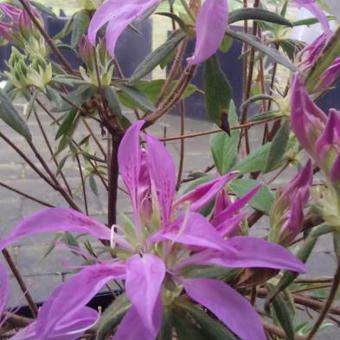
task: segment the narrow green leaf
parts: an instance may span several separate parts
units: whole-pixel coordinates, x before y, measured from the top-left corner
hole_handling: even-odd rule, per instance
[[[177,31],[172,34],[167,41],[163,44],[150,53],[140,64],[136,69],[130,78],[128,83],[132,84],[139,80],[151,72],[168,54],[170,54],[173,49],[175,49],[178,44],[184,37],[183,31]]]
[[[41,3],[36,1],[32,1],[32,0],[29,2],[35,7],[42,13],[52,17],[56,17],[56,14],[48,7],[47,7]]]
[[[9,100],[6,94],[1,88],[0,90],[0,119],[1,119],[14,130],[24,137],[25,138],[30,141],[32,138],[31,134],[27,125],[24,119],[21,117],[12,104]]]
[[[224,132],[213,134],[210,140],[210,147],[215,164],[220,174],[223,175],[225,174],[235,165],[237,157],[239,140],[240,136],[240,130],[235,129],[230,131],[230,135]],[[234,126],[238,125],[238,119],[235,107],[233,103],[231,103],[230,108],[229,116],[228,118],[230,126]]]
[[[90,175],[89,178],[89,185],[91,189],[95,196],[98,196],[99,192],[98,193],[98,188],[96,183],[94,175]]]
[[[274,138],[271,144],[271,146],[269,150],[267,159],[266,164],[263,171],[264,173],[269,172],[276,168],[276,167],[280,162],[285,154],[287,147],[290,133],[288,121],[286,121],[280,128]]]
[[[267,144],[259,146],[255,151],[251,153],[245,158],[239,162],[234,166],[232,170],[239,170],[242,174],[253,172],[262,171],[266,163],[266,162],[271,145],[271,143],[267,143]]]
[[[242,103],[240,107],[240,111],[241,111],[250,104],[260,100],[268,100],[273,101],[277,103],[273,97],[265,94],[258,94],[260,95],[255,95],[249,98]]]
[[[264,9],[258,8],[241,8],[243,9],[238,9],[231,12],[230,11],[229,18],[229,24],[236,23],[234,22],[245,20],[257,20],[275,23],[276,24],[287,26],[292,26],[291,22],[282,16],[278,14]]]
[[[254,208],[263,212],[267,214],[270,212],[272,205],[274,201],[274,196],[270,190],[267,185],[263,185],[263,186],[250,201],[249,204]],[[260,184],[257,180],[249,179],[241,178],[243,179],[236,179],[230,182],[229,186],[236,195],[239,198],[243,196]]]
[[[104,90],[105,98],[107,99],[109,108],[114,113],[120,116],[122,113],[122,112],[119,101],[118,100],[116,92],[111,86],[104,86]]]
[[[121,91],[117,92],[117,93],[122,104],[130,108],[135,108],[137,107],[147,112],[151,112],[155,110],[155,106],[154,105],[144,93],[140,91],[135,87],[120,84],[118,86],[120,90]]]
[[[206,340],[206,339],[199,328],[190,321],[185,318],[185,315],[180,315],[182,314],[177,311],[175,311],[174,316],[174,325],[175,327],[178,340]]]
[[[172,322],[173,324],[172,318],[173,320],[172,311],[170,308],[165,308],[163,315],[162,325],[158,338],[162,340],[173,340],[173,327]]]
[[[214,55],[205,62],[204,74],[205,102],[208,115],[219,127],[228,133],[230,133],[229,128],[228,116],[230,103],[232,96],[232,89],[221,68],[218,59],[216,55]]]
[[[333,235],[333,240],[335,253],[338,260],[339,262],[340,260],[340,231],[336,230],[334,230]]]
[[[74,128],[79,116],[78,111],[73,109],[74,110],[72,110],[65,114],[61,124],[58,129],[56,135],[55,139],[57,139],[71,131]]]
[[[278,117],[280,117],[281,114],[280,111],[274,110],[276,111],[271,111],[263,112],[259,114],[255,115],[251,117],[250,116],[249,122],[259,121],[262,120]]]
[[[243,32],[239,32],[233,31],[229,29],[228,31],[227,29],[227,34],[233,37],[246,43],[262,52],[268,56],[276,62],[284,66],[290,70],[294,72],[297,71],[297,67],[290,62],[287,58],[275,49],[268,46],[264,44],[257,38],[249,34]]]
[[[97,333],[96,340],[106,340],[108,335],[112,335],[113,330],[120,321],[130,306],[131,304],[129,300],[126,295],[127,294],[122,294],[116,298],[114,302],[105,310],[100,319],[96,327]]]
[[[90,20],[90,18],[88,12],[89,11],[84,10],[77,12],[74,16],[73,25],[71,33],[71,46],[76,48],[79,43],[81,38],[87,31]]]
[[[290,311],[286,304],[286,303],[283,298],[279,295],[277,295],[272,301],[275,314],[281,326],[285,332],[287,337],[287,340],[294,340],[294,328],[292,320],[290,315]]]

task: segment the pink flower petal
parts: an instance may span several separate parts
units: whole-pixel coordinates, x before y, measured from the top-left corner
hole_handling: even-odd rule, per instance
[[[210,279],[183,279],[182,282],[187,293],[191,298],[206,307],[213,313],[232,331],[243,340],[266,340],[266,338],[260,318],[249,302],[241,295],[222,281]]]
[[[190,203],[190,211],[198,211],[201,209],[215,197],[217,193],[223,189],[224,185],[238,174],[240,173],[236,171],[221,176],[216,179],[198,186],[196,188],[185,194],[175,201],[174,206],[176,206],[185,202]]]
[[[22,238],[30,235],[42,232],[57,232],[64,231],[86,233],[96,238],[101,239],[110,240],[110,230],[103,224],[74,210],[66,208],[48,208],[36,213],[20,222],[11,232],[8,236],[0,241],[0,250]]]
[[[43,339],[60,325],[67,323],[72,320],[72,316],[84,307],[100,290],[107,281],[114,279],[125,279],[125,265],[120,263],[113,263],[111,264],[98,264],[85,267],[83,270],[66,281],[62,285],[55,289],[49,298],[41,308],[38,315],[36,329],[37,335]]]
[[[139,186],[139,182],[142,160],[142,152],[140,144],[140,131],[144,123],[145,122],[141,120],[136,122],[129,127],[125,133],[120,143],[118,151],[118,156],[119,170],[125,185],[129,192],[131,201],[134,209],[135,223],[137,224],[137,228],[140,228],[139,223],[140,207]]]
[[[336,159],[332,166],[330,174],[330,178],[333,183],[339,185],[340,183],[340,154],[339,154]]]
[[[164,227],[170,220],[173,198],[175,193],[176,181],[176,170],[172,158],[162,143],[155,138],[149,135],[145,135],[147,146],[147,152],[150,175],[151,181],[154,186],[154,189],[156,193],[161,214],[163,225]]]
[[[216,230],[209,222],[208,220],[198,213],[190,212],[188,216],[179,218],[168,230],[164,230],[157,234],[149,240],[158,241],[167,239],[175,242],[197,247],[204,248],[214,249],[224,251],[227,249],[225,241]]]
[[[95,13],[90,23],[88,31],[88,38],[94,46],[96,42],[96,37],[99,29],[109,22],[106,33],[106,42],[108,50],[113,58],[117,40],[121,34],[128,26],[131,23],[137,18],[142,15],[145,11],[158,4],[162,0],[134,0],[130,1],[112,0],[108,0],[99,7]]]
[[[176,264],[176,270],[179,270],[185,267],[195,265],[205,265],[212,264],[220,266],[235,268],[250,268],[254,267],[278,269],[288,270],[303,273],[306,271],[303,263],[291,254],[288,250],[281,246],[255,237],[245,236],[238,236],[225,240],[226,246],[232,251],[226,252],[211,250],[207,250],[194,254],[189,258]]]
[[[324,72],[321,77],[320,83],[318,85],[316,90],[321,91],[325,90],[333,84],[339,78],[340,72],[340,57],[339,57],[334,60],[334,61]]]
[[[130,258],[127,263],[127,267],[126,282],[125,286],[127,295],[132,303],[135,310],[139,317],[151,334],[157,334],[158,331],[161,325],[161,314],[154,312],[158,309],[160,302],[160,296],[162,284],[164,279],[166,270],[164,262],[159,257],[145,253],[143,256],[136,255]]]
[[[198,64],[203,62],[214,54],[217,50],[222,41],[227,28],[228,14],[228,4],[226,0],[205,0],[198,14],[196,22],[196,44],[193,56],[187,59],[188,64]]]
[[[255,196],[257,192],[261,189],[262,185],[257,186],[251,190],[245,195],[228,206],[225,210],[221,211],[218,215],[213,217],[212,224],[216,226],[217,226],[223,223],[227,219],[231,217],[241,209]]]
[[[121,321],[115,334],[112,338],[112,340],[155,340],[156,336],[157,336],[158,330],[152,330],[148,329],[134,306],[132,306],[127,312],[122,321]],[[161,317],[161,307],[160,300],[156,307],[157,311],[156,313]]]
[[[99,315],[98,312],[93,309],[87,307],[83,307],[75,313],[70,316],[69,319],[65,319],[52,331],[49,334],[44,340],[75,340],[79,338],[86,330],[92,327],[97,320]],[[36,340],[37,338],[36,325],[37,327],[37,320],[20,331],[10,339],[13,340]]]

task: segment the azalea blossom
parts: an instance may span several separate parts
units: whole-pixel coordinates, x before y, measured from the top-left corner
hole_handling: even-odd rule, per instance
[[[340,75],[340,56],[333,61],[333,62],[323,73],[320,80],[319,84],[317,86],[317,91],[321,91],[325,90],[329,87],[336,82]]]
[[[303,84],[298,75],[294,75],[291,100],[291,110],[292,128],[296,136],[300,143],[305,149],[314,159],[323,170],[328,178],[333,182],[338,182],[340,179],[339,171],[340,157],[340,111],[330,108],[328,116],[315,104],[305,89]]]
[[[92,45],[96,45],[96,37],[100,29],[107,23],[105,38],[107,48],[111,56],[114,57],[116,44],[119,37],[128,26],[130,24],[148,10],[159,4],[162,0],[128,0],[124,1],[116,0],[107,0],[96,11],[90,23],[88,31],[88,38]],[[227,27],[228,17],[228,4],[227,0],[205,0],[198,12],[196,20],[196,44],[194,54],[187,60],[189,64],[198,64],[203,62],[215,53],[222,41]]]
[[[309,160],[304,167],[300,169],[300,170],[293,180],[280,192],[270,213],[271,231],[270,240],[279,242],[281,244],[288,246],[290,242],[294,240],[296,236],[300,233],[303,225],[304,217],[303,209],[308,201],[309,197],[310,186],[312,185],[313,175],[313,171],[312,162]]]
[[[204,184],[175,200],[175,167],[171,157],[162,143],[152,136],[144,135],[146,147],[141,147],[141,131],[144,121],[138,121],[127,130],[120,144],[118,155],[120,173],[130,196],[134,212],[133,221],[109,228],[93,219],[71,209],[49,208],[37,213],[21,222],[9,235],[0,241],[0,250],[23,237],[43,231],[63,231],[87,233],[96,238],[110,240],[117,258],[83,267],[79,273],[74,275],[55,290],[40,310],[36,321],[21,331],[22,337],[13,339],[28,340],[34,338],[49,339],[63,332],[67,335],[80,334],[80,323],[83,331],[89,327],[95,316],[83,313],[85,306],[107,282],[115,279],[124,280],[126,294],[131,304],[113,336],[113,340],[154,340],[161,329],[164,300],[169,307],[182,295],[186,293],[192,300],[206,307],[232,331],[243,340],[265,340],[266,338],[259,316],[248,301],[224,282],[209,278],[187,278],[184,273],[188,267],[194,268],[200,265],[215,265],[234,268],[261,267],[305,272],[304,264],[279,245],[255,237],[241,236],[225,238],[223,228],[218,229],[220,218],[234,218],[258,190],[258,187],[245,196],[229,204],[215,215],[213,224],[198,212],[201,208],[214,198],[237,173],[231,173]],[[66,328],[66,324],[73,325],[73,332]],[[244,327],[244,318],[248,319],[249,327]],[[6,285],[6,279],[0,284]]]

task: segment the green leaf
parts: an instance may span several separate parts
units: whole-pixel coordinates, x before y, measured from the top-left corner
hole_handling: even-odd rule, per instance
[[[178,340],[206,340],[206,339],[199,328],[190,321],[185,318],[185,315],[183,315],[176,310],[174,313],[174,325],[175,327]]]
[[[139,108],[146,112],[151,112],[155,110],[155,106],[143,92],[139,91],[136,87],[125,85],[119,84],[121,85],[117,85],[121,91],[117,92],[117,93],[122,104],[132,109]]]
[[[264,9],[258,8],[241,8],[243,9],[238,9],[231,12],[230,11],[229,18],[229,24],[235,23],[235,22],[243,20],[257,20],[275,23],[276,24],[288,26],[292,26],[291,22],[282,16],[278,14]]]
[[[210,265],[197,265],[193,266],[190,266],[185,268],[181,271],[181,275],[188,278],[205,278],[222,279],[222,277],[224,281],[228,281],[234,279],[232,278],[236,278],[237,274],[239,274],[239,269],[222,267],[218,266]]]
[[[259,114],[253,116],[247,121],[251,122],[263,120],[278,117],[282,116],[281,115],[280,111],[276,110],[275,111],[271,111],[263,112]]]
[[[172,314],[172,310],[169,308],[165,308],[163,315],[162,324],[162,325],[158,338],[162,340],[173,340],[173,330],[172,321],[173,317]]]
[[[200,326],[201,328],[201,332],[205,335],[204,339],[215,340],[237,340],[238,338],[234,334],[218,321],[209,316],[208,314],[195,306],[191,303],[184,301],[180,301],[176,303],[178,305],[189,313]]]
[[[275,49],[268,46],[262,43],[258,38],[246,33],[233,31],[229,29],[228,31],[227,29],[227,34],[233,37],[246,43],[267,55],[268,56],[276,62],[284,66],[290,70],[294,72],[298,71],[297,70],[297,67],[290,62],[287,58]]]
[[[152,102],[155,104],[157,102],[165,81],[164,79],[153,79],[155,80],[144,81],[140,81],[138,82],[134,85],[136,89],[145,94],[150,100]],[[185,90],[182,96],[182,100],[188,97],[194,93],[197,89],[197,88],[194,84],[189,84]],[[171,92],[176,86],[178,82],[179,81],[172,81],[169,87],[169,92]]]
[[[189,31],[185,23],[180,17],[173,13],[165,12],[156,12],[155,14],[163,16],[168,17],[177,23],[183,32]]]
[[[7,97],[6,92],[5,94],[1,88],[0,91],[0,119],[1,119],[9,126],[25,138],[30,141],[31,141],[32,137],[28,127],[24,119],[21,117]]]
[[[74,129],[75,125],[78,120],[79,116],[78,111],[73,109],[74,110],[72,110],[65,114],[61,124],[58,129],[56,135],[55,139],[57,139],[66,134],[67,134]]]
[[[258,94],[260,95],[255,95],[249,98],[242,103],[240,107],[240,111],[241,111],[250,104],[260,100],[270,100],[276,102],[278,104],[273,97],[265,94]]]
[[[228,52],[232,45],[233,41],[233,40],[230,36],[224,35],[224,37],[219,47],[220,50],[224,53]]]
[[[116,298],[112,304],[106,309],[100,319],[96,328],[97,331],[96,340],[103,340],[107,339],[107,336],[112,334],[113,330],[121,320],[124,315],[130,306],[131,304],[129,300],[126,295],[127,294],[122,294]]]
[[[306,26],[313,25],[319,22],[319,20],[318,19],[314,17],[310,17],[310,18],[303,19],[291,22],[293,27],[298,26]],[[337,19],[333,16],[327,16],[327,19],[330,20],[334,20]]]
[[[288,120],[280,127],[271,144],[271,146],[269,150],[267,159],[265,167],[263,172],[269,172],[276,168],[277,167],[284,156],[287,148],[290,133]]]
[[[267,143],[267,144],[259,146],[255,151],[251,153],[245,158],[239,162],[238,162],[236,166],[234,166],[232,170],[238,170],[243,174],[253,172],[262,171],[266,163],[266,162],[271,145],[271,143]]]
[[[277,43],[288,56],[291,61],[294,61],[296,57],[296,55],[307,45],[303,42],[298,40],[292,39],[277,39],[273,42]]]
[[[231,130],[230,135],[224,132],[217,133],[212,135],[210,139],[210,147],[215,164],[220,174],[223,175],[225,174],[235,165],[237,157],[239,140],[240,136],[240,129]],[[235,107],[233,103],[230,106],[230,110],[228,119],[230,126],[234,126],[238,125],[238,119]]]
[[[122,112],[119,101],[118,100],[116,92],[111,86],[103,86],[104,90],[105,98],[107,99],[110,110],[114,113],[120,116],[121,116]]]
[[[339,262],[340,260],[340,231],[336,230],[333,233],[333,237],[334,249],[336,256]]]
[[[92,175],[90,175],[89,178],[89,185],[91,189],[95,196],[98,196],[99,194],[98,189],[95,179],[96,178]]]
[[[232,96],[232,91],[231,87],[222,70],[220,67],[218,59],[216,55],[214,55],[205,62],[204,75],[205,99],[206,108],[209,116],[220,128],[229,133],[229,129],[228,116],[230,103]]]
[[[73,47],[77,47],[82,37],[87,31],[89,25],[90,19],[88,12],[89,11],[83,10],[78,12],[74,15],[73,25],[71,33],[71,46]]]
[[[268,186],[264,185],[256,194],[250,201],[249,204],[254,208],[263,212],[267,214],[270,212],[272,205],[274,201],[274,196],[268,187]],[[255,180],[251,179],[247,179],[241,178],[243,179],[236,179],[230,182],[229,186],[236,195],[239,198],[247,194],[251,190],[260,184],[260,183]]]
[[[175,31],[169,38],[166,42],[157,48],[148,55],[140,64],[136,69],[129,79],[129,83],[132,84],[139,80],[148,74],[169,54],[170,54],[173,49],[175,49],[178,44],[184,37],[184,33],[181,31]]]
[[[295,339],[294,334],[294,328],[292,320],[290,315],[291,313],[284,300],[280,295],[277,295],[273,301],[272,301],[275,314],[281,326],[285,332],[287,337],[287,340],[293,340]]]

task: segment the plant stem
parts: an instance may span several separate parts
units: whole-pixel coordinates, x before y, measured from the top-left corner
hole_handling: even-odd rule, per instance
[[[54,207],[54,206],[46,202],[40,200],[23,192],[16,189],[12,187],[11,187],[4,183],[0,181],[0,186],[1,186],[20,195],[33,201],[42,205],[49,207]]]
[[[2,253],[12,272],[18,283],[27,301],[29,307],[31,311],[34,318],[36,318],[38,314],[38,309],[21,275],[8,251],[4,249],[3,248]]]
[[[176,185],[176,189],[179,190],[181,184],[183,172],[184,164],[185,141],[185,139],[183,139],[183,137],[180,141],[180,157],[178,171],[177,181]],[[182,136],[184,135],[185,131],[185,120],[184,122],[185,114],[185,105],[183,100],[182,100],[179,105],[180,105],[180,132]]]
[[[108,174],[109,182],[108,187],[109,185],[108,198],[108,225],[110,229],[116,223],[117,211],[117,200],[118,178],[119,173],[118,164],[118,158],[117,160],[118,149],[120,142],[120,138],[116,135],[111,135],[112,140],[111,143],[111,152],[109,153]]]
[[[328,297],[321,311],[319,316],[310,332],[307,337],[307,340],[311,340],[318,330],[328,313],[335,298],[337,290],[338,290],[340,282],[340,261],[338,261],[338,264],[336,272],[334,277],[332,286]]]
[[[81,180],[81,184],[83,193],[84,204],[85,210],[86,215],[89,215],[88,205],[87,198],[87,196],[85,182],[82,167],[79,157],[80,156],[76,153],[75,157],[77,162],[80,176]]]
[[[214,130],[210,130],[199,132],[188,134],[182,136],[178,136],[163,138],[159,140],[161,141],[170,141],[183,139],[190,138],[212,134],[221,132],[223,130],[219,129],[212,129]],[[244,129],[257,125],[260,125],[266,122],[272,121],[278,119],[278,117],[275,117],[264,120],[261,120],[254,122],[247,123],[235,126],[231,126],[229,130]]]

